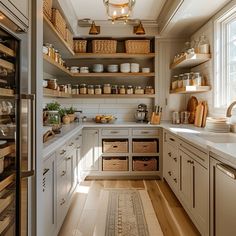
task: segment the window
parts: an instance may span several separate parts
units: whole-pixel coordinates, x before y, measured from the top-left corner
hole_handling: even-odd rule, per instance
[[[235,7],[229,11],[219,18],[218,19],[215,24],[215,33],[216,38],[215,43],[216,43],[215,52],[215,78],[216,78],[214,87],[215,91],[214,98],[215,108],[226,108],[232,101],[236,100],[236,7]]]

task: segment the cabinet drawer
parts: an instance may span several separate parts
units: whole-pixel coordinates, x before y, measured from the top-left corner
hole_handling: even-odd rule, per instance
[[[170,134],[172,133],[166,132],[165,131],[164,138],[165,142],[167,142],[176,147],[178,147],[179,143],[179,139],[174,135]]]
[[[133,129],[132,132],[133,135],[136,136],[155,136],[159,135],[159,130],[157,129]]]
[[[103,157],[103,171],[128,171],[128,161],[127,157]]]
[[[137,141],[139,140],[133,140],[133,152],[136,153],[156,153],[158,152],[157,145],[157,140],[143,140]]]
[[[128,140],[103,140],[103,152],[106,153],[127,153],[128,151]]]
[[[105,136],[128,136],[129,134],[129,130],[127,129],[102,129],[102,135]]]
[[[156,158],[152,157],[133,157],[133,171],[157,171],[158,169],[158,163]]]
[[[68,152],[68,147],[65,143],[63,146],[56,151],[56,153],[58,160],[58,164],[62,159],[63,161],[63,157],[64,157],[68,154],[69,150]]]

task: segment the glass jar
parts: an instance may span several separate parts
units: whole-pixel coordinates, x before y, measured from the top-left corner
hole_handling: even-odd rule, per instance
[[[145,89],[145,94],[154,94],[154,90],[152,86],[146,86]]]
[[[45,45],[43,45],[43,54],[48,55],[48,51],[49,51],[48,47]]]
[[[193,85],[197,86],[201,86],[202,84],[202,77],[199,72],[195,72],[194,74]]]
[[[48,54],[46,54],[50,57],[52,57],[53,51],[53,45],[48,43],[45,44],[45,45],[48,49]]]
[[[111,93],[114,94],[118,94],[118,86],[116,85],[112,85],[111,89]]]
[[[79,94],[79,86],[77,85],[73,85],[72,88],[72,94]]]
[[[178,88],[183,88],[183,79],[184,75],[182,74],[180,74],[178,80]]]
[[[178,75],[174,75],[172,78],[171,89],[174,90],[177,88],[178,88],[178,80],[179,76]]]
[[[68,93],[67,92],[67,86],[65,85],[59,85],[61,93],[62,92]]]
[[[59,57],[60,55],[58,50],[55,50],[54,59],[56,63],[59,63]]]
[[[67,84],[67,91],[70,95],[72,92],[72,88],[71,84]]]
[[[95,94],[98,95],[102,94],[102,90],[101,85],[95,85]]]
[[[127,94],[133,94],[134,93],[133,86],[129,85],[128,87],[127,85]]]
[[[48,81],[48,86],[46,86],[50,89],[57,90],[58,86],[57,81],[57,79],[51,79],[49,80]]]
[[[185,73],[183,79],[183,87],[190,86],[190,73]]]
[[[87,90],[89,95],[93,95],[94,93],[94,86],[92,85],[88,85],[88,89]]]
[[[47,125],[53,126],[55,125],[59,125],[61,120],[60,116],[58,111],[48,111],[46,112],[48,116],[47,119]]]
[[[87,94],[87,88],[86,84],[81,84],[80,87],[80,92],[79,90],[80,94]]]
[[[119,88],[119,94],[126,94],[126,90],[124,85],[121,85]]]
[[[144,89],[140,86],[136,86],[135,89],[134,93],[137,94],[144,94]]]
[[[205,35],[201,35],[203,36],[200,36],[198,46],[198,52],[204,54],[208,54],[210,53],[210,49],[209,42],[206,36]]]
[[[103,89],[103,93],[106,94],[111,94],[111,85],[109,84],[104,84]]]

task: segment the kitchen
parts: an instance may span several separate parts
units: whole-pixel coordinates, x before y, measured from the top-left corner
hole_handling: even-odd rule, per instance
[[[236,235],[235,219],[236,207],[234,203],[236,171],[235,155],[236,151],[236,88],[234,75],[236,50],[235,45],[236,32],[235,27],[236,0],[201,1],[189,0],[94,0],[89,3],[83,0],[27,0],[17,1],[0,0],[0,7],[0,215],[0,235],[85,235]]]

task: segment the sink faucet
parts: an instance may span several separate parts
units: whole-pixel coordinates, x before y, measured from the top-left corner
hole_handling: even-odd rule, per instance
[[[226,116],[227,117],[231,117],[232,115],[232,110],[235,105],[236,105],[236,101],[235,101],[231,103],[227,109]]]

